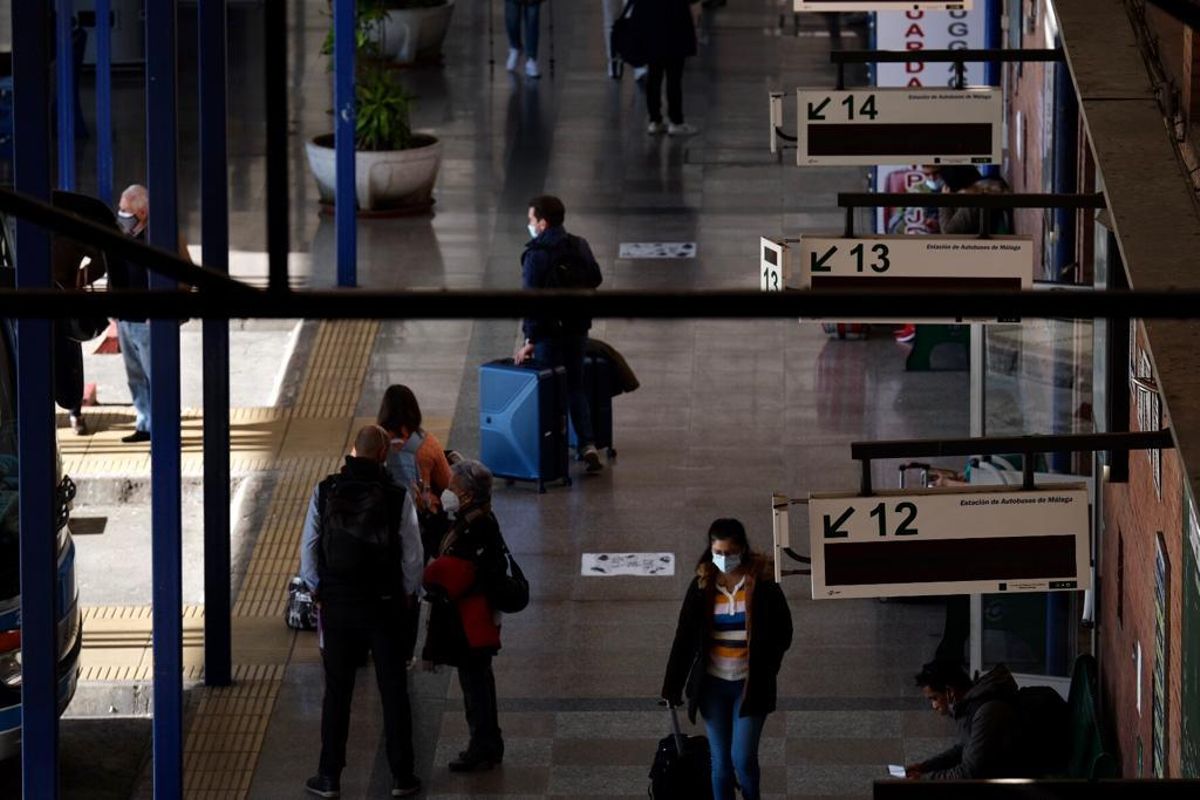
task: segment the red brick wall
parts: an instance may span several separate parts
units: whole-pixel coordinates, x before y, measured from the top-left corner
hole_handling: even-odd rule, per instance
[[[1171,449],[1162,453],[1162,499],[1157,498],[1148,451],[1131,452],[1129,484],[1106,484],[1104,498],[1105,524],[1102,547],[1101,603],[1099,637],[1104,714],[1126,778],[1137,775],[1137,741],[1140,736],[1143,747],[1142,775],[1152,775],[1152,714],[1155,620],[1155,564],[1158,532],[1162,532],[1169,564],[1169,641],[1173,643],[1168,652],[1168,745],[1167,778],[1180,776],[1181,689],[1182,581],[1183,543],[1180,463]],[[1124,542],[1124,592],[1122,622],[1118,622],[1118,531]],[[1142,643],[1142,713],[1136,710],[1137,670],[1132,655],[1136,642]],[[1135,396],[1131,396],[1131,430],[1139,430]],[[1146,340],[1139,329],[1139,345],[1144,348]],[[1163,426],[1170,424],[1164,413]]]

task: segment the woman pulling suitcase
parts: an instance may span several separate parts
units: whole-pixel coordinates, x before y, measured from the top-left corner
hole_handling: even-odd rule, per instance
[[[664,680],[662,697],[673,706],[681,706],[686,693],[690,720],[694,721],[698,709],[705,722],[712,758],[712,786],[714,800],[734,800],[735,778],[745,800],[760,800],[759,742],[766,716],[776,709],[776,676],[793,634],[789,607],[767,558],[752,551],[743,525],[737,519],[716,519],[708,531],[708,541],[684,600]]]

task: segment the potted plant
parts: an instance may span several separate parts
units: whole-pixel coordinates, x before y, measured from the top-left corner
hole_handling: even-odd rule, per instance
[[[381,58],[378,38],[374,34],[387,11],[383,0],[360,0],[357,10],[356,51],[356,198],[360,213],[406,212],[428,208],[432,203],[432,192],[440,165],[442,146],[435,136],[411,131],[410,112],[414,98],[400,83],[396,75]],[[336,157],[333,133],[316,136],[307,145],[308,160],[319,187],[321,202],[330,206],[334,202],[336,182]],[[331,31],[322,52],[332,54],[333,40]]]
[[[442,45],[448,31],[456,0],[382,0],[386,12],[377,30],[381,54],[396,63],[407,64],[419,62],[440,60]]]

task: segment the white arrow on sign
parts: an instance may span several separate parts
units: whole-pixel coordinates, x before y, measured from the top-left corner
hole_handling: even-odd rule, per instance
[[[797,165],[974,164],[998,163],[1002,157],[1003,95],[998,88],[985,87],[959,90],[916,88],[869,88],[851,91],[797,89],[798,113]]]
[[[1089,502],[1086,484],[1044,486],[1030,492],[1017,487],[943,489],[908,492],[883,492],[871,497],[843,494],[812,494],[809,503],[813,599],[1042,591],[1075,591],[1090,588]]]

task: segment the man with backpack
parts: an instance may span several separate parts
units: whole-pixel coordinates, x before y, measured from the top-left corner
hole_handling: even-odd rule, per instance
[[[390,442],[389,433],[373,424],[359,430],[352,451],[341,471],[326,478],[313,490],[301,542],[301,575],[319,605],[319,626],[325,681],[321,733],[322,746],[318,774],[306,781],[307,792],[323,798],[340,797],[340,775],[345,765],[350,713],[357,668],[368,648],[373,657],[384,714],[386,750],[393,778],[392,797],[404,797],[419,793],[421,784],[414,772],[414,758],[404,648],[407,611],[416,601],[424,560],[413,499],[405,489],[394,484],[384,467]]]
[[[1068,720],[1065,701],[1051,688],[1042,686],[1019,688],[1007,667],[1001,663],[972,681],[958,660],[936,660],[924,666],[915,681],[936,713],[954,718],[959,727],[960,743],[933,758],[906,767],[907,778],[928,780],[973,780],[1007,778],[1035,778],[1050,774],[1065,763]]]
[[[522,280],[524,289],[597,289],[602,281],[600,268],[586,239],[567,233],[564,227],[565,207],[559,198],[547,195],[536,197],[528,203],[528,229],[531,239],[522,255]],[[518,364],[530,359],[542,368],[565,367],[570,417],[578,438],[579,457],[586,462],[589,473],[599,471],[602,466],[594,440],[590,409],[583,379],[585,347],[592,320],[588,318],[542,318],[525,318],[523,325],[525,343],[514,352],[514,362]]]

